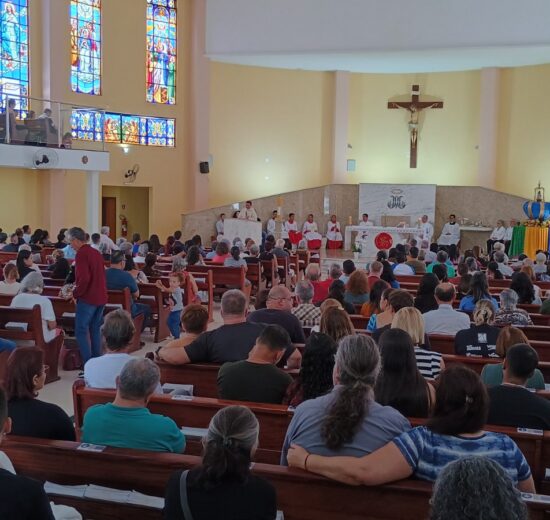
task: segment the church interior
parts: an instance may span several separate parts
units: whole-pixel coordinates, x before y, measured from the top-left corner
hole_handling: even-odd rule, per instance
[[[550,519],[550,200],[550,30],[550,4],[542,0],[465,0],[459,4],[437,1],[305,0],[0,0],[0,419],[0,519],[52,518],[129,519],[410,519]]]

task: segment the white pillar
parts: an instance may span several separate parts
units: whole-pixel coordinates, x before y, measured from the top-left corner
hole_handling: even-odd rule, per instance
[[[98,232],[100,227],[100,171],[90,171],[86,173],[87,177],[87,192],[86,196],[87,206],[87,228],[86,230],[90,235],[95,232]]]
[[[334,116],[333,127],[333,146],[332,155],[333,159],[332,170],[332,178],[331,182],[335,184],[342,183],[347,183],[347,153],[348,137],[350,82],[350,73],[345,71],[336,71],[334,79],[335,83],[333,112]]]
[[[209,180],[211,174],[201,174],[199,170],[199,163],[209,161],[209,148],[210,132],[209,128],[210,98],[210,65],[209,60],[206,56],[206,0],[192,0],[191,68],[191,94],[190,117],[191,135],[190,173],[193,188],[190,202],[190,208],[196,211],[206,209],[209,202]]]
[[[478,185],[486,188],[495,189],[497,182],[498,133],[499,123],[500,79],[500,70],[497,68],[486,68],[481,70],[480,118],[479,125],[479,136]]]

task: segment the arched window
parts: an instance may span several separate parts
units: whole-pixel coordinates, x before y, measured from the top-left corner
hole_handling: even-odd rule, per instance
[[[1,109],[5,110],[7,99],[14,99],[16,103],[16,109],[19,117],[23,118],[27,117],[29,88],[29,50],[28,27],[28,0],[0,0],[0,89]]]
[[[75,92],[94,95],[101,95],[101,0],[71,0],[70,8],[71,44],[71,89]]]
[[[147,0],[146,51],[146,100],[152,103],[175,104],[176,88],[177,42],[177,21],[176,0]]]

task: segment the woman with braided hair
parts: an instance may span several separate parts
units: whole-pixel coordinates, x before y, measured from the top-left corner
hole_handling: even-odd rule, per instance
[[[410,428],[409,422],[395,409],[375,403],[373,390],[380,367],[380,357],[377,345],[371,337],[364,335],[349,335],[341,339],[337,350],[333,375],[334,389],[325,395],[305,401],[297,407],[287,431],[281,456],[281,465],[287,465],[287,452],[291,445],[297,443],[314,453],[322,455],[344,455],[359,457],[376,450],[396,436]]]
[[[259,424],[255,416],[246,406],[229,406],[218,411],[211,420],[206,434],[203,440],[203,452],[201,465],[190,470],[178,471],[171,476],[166,489],[164,520],[207,520],[215,518],[237,518],[241,520],[274,520],[276,516],[276,492],[272,485],[260,477],[252,475],[250,471],[251,461],[258,445]]]

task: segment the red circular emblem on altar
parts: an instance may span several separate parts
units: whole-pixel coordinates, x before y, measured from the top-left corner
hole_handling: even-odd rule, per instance
[[[382,232],[377,235],[374,240],[375,245],[379,250],[391,248],[393,244],[393,240],[391,235],[385,232]]]

